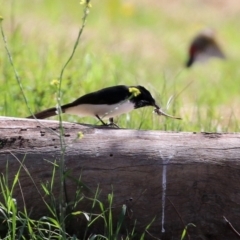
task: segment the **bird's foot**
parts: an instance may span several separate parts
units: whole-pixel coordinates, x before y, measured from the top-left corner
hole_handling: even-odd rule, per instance
[[[112,127],[119,128],[117,125],[117,124],[114,123],[113,118],[109,118],[109,122],[107,125],[97,114],[96,116],[102,124],[102,126]]]
[[[118,128],[120,127],[115,123],[114,124],[113,118],[109,118],[109,121],[108,126]]]

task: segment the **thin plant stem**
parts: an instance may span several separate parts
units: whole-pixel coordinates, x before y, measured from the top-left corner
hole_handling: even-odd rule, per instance
[[[62,227],[63,235],[65,232],[65,226],[64,219],[65,221],[66,201],[66,197],[64,200],[65,179],[65,161],[64,159],[66,148],[64,137],[64,130],[62,122],[62,118],[61,113],[62,115],[61,104],[61,89],[63,77],[64,72],[67,66],[73,58],[80,40],[82,33],[86,24],[86,20],[89,12],[90,3],[89,5],[90,0],[87,0],[85,3],[84,14],[82,20],[82,25],[80,29],[71,54],[70,55],[70,56],[66,62],[63,66],[61,70],[59,80],[59,84],[57,98],[57,109],[59,121],[60,136],[59,134],[60,141],[61,155],[59,164],[60,178],[60,199],[59,204],[60,218],[60,222]],[[65,194],[66,196],[66,192],[65,190]]]
[[[17,81],[23,96],[24,101],[28,109],[32,116],[33,114],[33,112],[32,112],[30,107],[28,103],[28,101],[25,95],[23,87],[21,81],[21,79],[15,67],[12,56],[8,47],[7,41],[4,33],[2,25],[2,21],[0,19],[0,24],[1,32],[4,44],[4,46],[6,50],[9,60],[14,72],[15,77]]]
[[[4,46],[6,50],[9,60],[14,72],[15,78],[16,79],[18,84],[20,88],[20,90],[23,96],[24,101],[31,115],[33,115],[34,119],[38,121],[38,122],[41,126],[45,127],[45,125],[40,122],[34,115],[29,105],[26,95],[25,95],[23,87],[21,82],[21,78],[18,73],[14,64],[13,58],[8,46],[6,37],[3,30],[2,23],[2,19],[0,19],[0,24],[2,39],[3,37]],[[54,131],[50,128],[46,128],[50,131],[58,136],[60,135]]]
[[[180,214],[173,203],[169,198],[167,198],[169,202],[170,202],[174,209],[180,219],[182,223],[184,228],[185,228],[186,225],[183,220]],[[188,240],[190,240],[190,236],[188,232],[186,232],[188,237]]]
[[[240,233],[236,230],[228,219],[224,216],[223,217],[223,218],[226,222],[230,228],[235,234],[240,240]]]

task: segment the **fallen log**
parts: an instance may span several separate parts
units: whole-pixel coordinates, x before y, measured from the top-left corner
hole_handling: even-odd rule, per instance
[[[132,225],[137,218],[136,230],[141,231],[155,218],[144,239],[153,239],[152,236],[162,239],[179,239],[184,228],[190,222],[197,226],[188,228],[191,239],[238,239],[235,233],[224,219],[224,215],[233,226],[240,232],[240,134],[200,133],[148,131],[106,128],[68,123],[63,123],[64,132],[65,152],[65,167],[71,177],[66,179],[66,188],[68,201],[72,201],[75,195],[77,184],[70,179],[78,179],[81,175],[81,180],[89,191],[89,197],[97,188],[101,189],[100,199],[105,201],[109,193],[114,192],[114,208],[119,210],[124,203],[128,208],[126,219]],[[41,121],[1,117],[0,122],[0,172],[5,174],[7,161],[10,180],[14,178],[22,162],[24,167],[27,171],[21,170],[20,178],[21,188],[16,188],[14,194],[17,200],[19,207],[23,207],[22,190],[27,208],[32,210],[31,217],[38,217],[46,214],[47,210],[42,198],[36,188],[41,189],[40,184],[51,181],[53,162],[58,161],[61,155],[61,148],[59,138],[59,125],[57,121],[40,120]],[[55,185],[59,184],[59,179],[56,173]],[[56,187],[54,194],[59,195],[59,188]],[[34,184],[29,176],[27,170],[31,174]],[[83,210],[86,206],[82,205],[79,209]]]

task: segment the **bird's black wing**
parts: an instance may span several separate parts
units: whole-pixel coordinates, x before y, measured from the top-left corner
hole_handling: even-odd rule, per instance
[[[128,87],[124,85],[120,85],[116,86],[105,88],[95,92],[89,93],[79,98],[73,102],[69,104],[62,106],[63,108],[76,106],[82,104],[89,104],[100,105],[105,104],[107,105],[116,104],[126,99],[131,96],[131,94]]]

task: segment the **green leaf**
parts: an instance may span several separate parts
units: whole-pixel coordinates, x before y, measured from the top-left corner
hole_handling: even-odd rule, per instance
[[[41,184],[42,187],[46,195],[50,195],[50,193],[46,186],[43,184]]]
[[[75,215],[79,215],[83,212],[81,211],[75,211],[77,212],[73,212],[70,214]]]
[[[183,231],[181,236],[181,240],[183,240],[185,238],[186,234],[187,227],[185,227]]]
[[[185,237],[187,232],[187,228],[190,226],[196,227],[197,226],[192,223],[188,223],[185,227],[183,231],[181,236],[181,240],[183,240]]]

